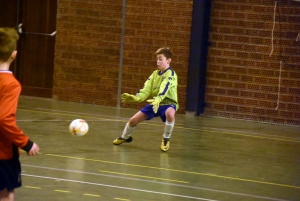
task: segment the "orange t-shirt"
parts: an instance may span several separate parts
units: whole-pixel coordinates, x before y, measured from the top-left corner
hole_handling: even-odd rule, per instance
[[[19,128],[16,124],[16,113],[18,102],[19,96],[21,91],[21,87],[20,83],[16,80],[11,71],[6,71],[0,70],[0,160],[4,160],[9,159],[19,154],[18,147],[23,149],[28,152],[31,148],[33,144],[25,134]]]

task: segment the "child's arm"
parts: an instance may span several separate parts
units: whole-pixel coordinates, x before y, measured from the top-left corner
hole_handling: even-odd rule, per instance
[[[29,152],[33,146],[33,142],[29,140],[29,138],[20,130],[16,124],[16,112],[18,101],[19,95],[21,90],[21,86],[15,83],[9,85],[5,91],[4,96],[0,101],[0,128],[1,134],[5,135],[6,138],[11,140],[12,143],[21,148],[27,152]]]
[[[123,93],[121,96],[122,102],[142,102],[148,98],[151,93],[153,78],[153,74],[155,73],[152,73],[149,78],[148,78],[144,84],[144,87],[138,91],[139,92],[135,95],[132,95],[127,93]]]

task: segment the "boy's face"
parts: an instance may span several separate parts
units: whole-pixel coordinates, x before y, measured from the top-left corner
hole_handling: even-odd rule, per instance
[[[157,57],[157,66],[159,70],[164,70],[168,68],[170,64],[171,60],[171,58],[167,59],[164,55],[165,54],[158,54]]]

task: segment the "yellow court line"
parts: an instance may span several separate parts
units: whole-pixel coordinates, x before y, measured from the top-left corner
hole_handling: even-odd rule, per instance
[[[233,135],[247,137],[263,139],[268,139],[282,141],[289,142],[300,143],[300,141],[298,140],[292,140],[280,138],[272,137],[259,136],[255,135],[243,134],[229,132],[219,131],[208,130],[204,129],[200,129],[188,128],[180,126],[176,126],[176,128],[179,128],[185,130],[191,130],[195,131],[208,132],[220,134]],[[72,114],[61,113],[53,112],[40,111],[25,109],[17,109],[23,111],[41,113],[50,114],[61,115],[65,116],[78,117],[78,115]],[[127,120],[123,120],[113,119],[104,118],[89,116],[81,116],[84,118],[91,118],[101,120],[106,120],[123,122],[127,122]],[[153,123],[147,123],[143,122],[139,124],[141,124],[153,126]],[[163,125],[155,124],[155,126],[159,126],[160,127],[165,126]]]
[[[38,189],[42,189],[40,187],[28,186],[24,186],[27,188]]]
[[[82,160],[89,161],[106,163],[122,165],[130,166],[135,167],[147,168],[152,169],[169,171],[174,172],[178,172],[182,173],[198,175],[205,176],[214,177],[219,178],[232,180],[239,181],[254,183],[264,184],[276,186],[285,187],[291,188],[300,189],[300,186],[294,186],[285,184],[281,184],[269,182],[260,181],[248,179],[239,178],[235,177],[223,176],[214,174],[210,174],[197,172],[193,172],[181,170],[172,169],[155,167],[151,166],[147,166],[132,164],[116,162],[111,161],[107,161],[95,159],[82,158],[78,157],[66,156],[54,154],[45,154],[43,155],[58,157],[65,158]]]
[[[100,195],[90,194],[82,194],[86,196],[96,197],[100,197]]]
[[[131,200],[129,199],[117,198],[113,198],[116,200],[129,201]]]
[[[177,180],[166,179],[157,177],[144,176],[140,175],[131,174],[123,173],[108,171],[98,170],[100,172],[110,173],[122,175],[131,176],[145,178],[160,180],[171,181],[171,182],[186,183],[190,183],[188,182]]]
[[[70,191],[58,190],[53,190],[56,192],[69,193],[70,193]]]

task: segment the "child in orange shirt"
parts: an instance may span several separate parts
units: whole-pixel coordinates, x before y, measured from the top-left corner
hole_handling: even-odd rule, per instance
[[[25,150],[30,157],[38,154],[39,148],[37,144],[33,142],[20,130],[16,124],[16,113],[18,100],[21,90],[21,85],[15,78],[9,68],[11,63],[15,58],[17,53],[16,48],[16,44],[19,37],[16,31],[11,28],[0,28],[0,200],[10,201],[14,201],[14,189],[19,187],[22,185],[21,180],[21,167],[19,157],[19,148]]]

